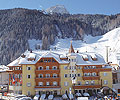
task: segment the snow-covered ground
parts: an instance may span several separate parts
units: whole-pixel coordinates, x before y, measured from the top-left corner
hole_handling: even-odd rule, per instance
[[[63,50],[68,50],[70,46],[70,41],[72,40],[73,48],[74,46],[75,50],[79,50],[79,52],[96,52],[102,55],[105,59],[106,61],[106,46],[110,46],[108,48],[109,57],[108,61],[109,61],[115,64],[117,63],[116,57],[116,53],[119,53],[120,51],[120,28],[117,28],[109,32],[102,36],[100,36],[92,37],[91,35],[85,36],[84,37],[84,41],[78,40],[73,40],[71,39],[73,38],[68,38],[62,39],[56,38],[56,41],[54,45],[50,45],[52,46],[49,48],[54,49],[61,50],[65,49]],[[30,48],[33,48],[31,49],[35,50],[35,46],[36,44],[40,44],[40,45],[42,44],[41,40],[37,40],[33,39],[31,40],[29,40]],[[59,33],[60,35],[60,32]]]
[[[78,40],[74,40],[71,39],[73,38],[60,39],[56,39],[56,43],[50,47],[52,48],[56,48],[57,50],[68,49],[70,46],[70,41],[73,40],[72,41],[73,47],[77,50],[79,50],[79,52],[96,52],[102,55],[105,59],[106,61],[106,46],[110,46],[108,48],[109,57],[108,61],[113,62],[115,65],[117,62],[116,57],[116,53],[119,53],[120,51],[120,28],[117,28],[109,32],[102,36],[99,36],[93,37],[90,35],[84,37],[84,41]]]

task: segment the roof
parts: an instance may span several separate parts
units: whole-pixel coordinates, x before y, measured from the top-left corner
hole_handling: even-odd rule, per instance
[[[10,71],[8,66],[7,68],[5,65],[0,65],[0,74],[2,72],[6,72]]]
[[[35,64],[42,58],[54,58],[58,63],[63,64],[68,64],[69,62],[69,61],[65,59],[65,60],[63,59],[59,59],[62,58],[67,58],[69,56],[76,56],[76,65],[101,65],[106,64],[102,56],[98,54],[91,52],[93,53],[88,52],[80,53],[68,53],[68,51],[63,51],[65,50],[60,51],[54,50],[56,51],[49,51],[45,50],[47,51],[41,50],[35,50],[37,51],[32,51],[32,53],[29,52],[31,51],[27,51],[24,53],[25,57],[23,57],[21,56],[6,66],[20,66],[22,64]],[[36,59],[34,60],[28,60],[28,58],[32,58],[31,57]],[[82,58],[84,57],[86,58],[87,56],[88,60],[86,61]],[[92,58],[96,58],[98,59],[94,61]]]
[[[94,53],[87,52],[83,53],[76,53],[77,55],[77,61],[76,65],[101,65],[106,64],[102,56],[98,54]],[[94,54],[97,59],[95,62],[92,58],[92,57]],[[85,61],[83,58],[87,58],[89,59]]]

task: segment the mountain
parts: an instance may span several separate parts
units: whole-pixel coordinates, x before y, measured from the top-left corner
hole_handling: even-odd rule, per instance
[[[73,14],[75,15],[67,14],[60,14],[56,13],[52,14],[46,14],[45,12],[38,10],[32,10],[21,8],[16,8],[14,9],[0,10],[0,64],[7,64],[14,60],[22,54],[25,50],[29,49],[29,50],[34,48],[37,49],[50,49],[50,46],[56,43],[57,39],[66,39],[70,38],[74,40],[80,40],[84,41],[84,37],[87,35],[90,35],[94,37],[103,35],[107,32],[115,28],[120,26],[120,14],[112,15],[103,15],[95,14],[97,15],[83,14]],[[33,46],[30,45],[33,44]],[[33,42],[34,39],[34,44]]]
[[[51,7],[47,9],[46,8],[46,12],[52,14],[56,13],[61,14],[69,14],[69,13],[65,7],[63,6],[65,5],[57,5],[52,7]]]

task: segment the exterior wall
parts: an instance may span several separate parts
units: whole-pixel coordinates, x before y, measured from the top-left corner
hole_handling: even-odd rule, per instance
[[[64,75],[65,74],[69,74],[70,72],[70,70],[68,69],[64,69],[64,66],[69,66],[67,64],[63,65],[60,65],[60,69],[61,83],[61,92],[62,96],[64,93],[65,95],[66,89],[69,94],[69,90],[72,86],[72,81],[70,77],[65,78]],[[68,86],[64,86],[64,82],[68,82]],[[72,91],[73,93],[73,90]]]
[[[8,77],[9,73],[7,72],[0,72],[0,85],[8,85],[9,79],[9,75]]]
[[[107,74],[105,77],[104,74],[105,70],[104,72],[100,72],[100,78],[102,81],[102,86],[107,86],[111,88],[112,88],[112,71],[108,71],[106,72]],[[107,80],[108,82],[108,84],[104,84],[104,80]]]
[[[34,90],[35,86],[35,65],[26,65],[22,65],[22,78],[23,82],[22,87],[22,94],[27,95],[27,92],[30,91],[31,95],[35,95],[35,88]],[[31,85],[29,88],[27,85],[28,82],[32,84]],[[29,79],[28,80],[27,75],[31,75],[31,78]],[[31,70],[27,70],[27,67],[30,66],[31,68]]]

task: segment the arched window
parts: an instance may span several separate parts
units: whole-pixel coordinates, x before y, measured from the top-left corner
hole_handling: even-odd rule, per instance
[[[43,78],[43,74],[38,74],[38,78]]]
[[[57,76],[57,74],[53,74],[53,77],[56,78]]]
[[[53,86],[57,86],[57,82],[55,80],[53,83]]]
[[[93,71],[92,76],[96,76],[96,73],[94,72]]]
[[[44,67],[40,66],[39,65],[38,70],[43,70],[43,68]]]

